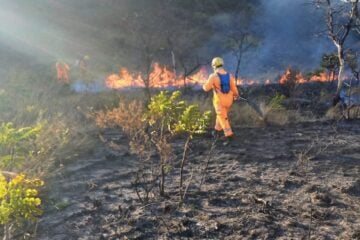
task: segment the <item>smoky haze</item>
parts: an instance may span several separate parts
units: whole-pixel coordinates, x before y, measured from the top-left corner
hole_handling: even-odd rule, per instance
[[[112,70],[116,64],[123,64],[125,56],[115,56],[117,32],[121,30],[117,25],[117,20],[128,11],[129,1],[120,0],[117,5],[113,0],[98,1],[94,0],[79,0],[75,1],[65,0],[39,0],[35,1],[21,0],[0,0],[1,7],[0,14],[0,49],[2,69],[14,62],[22,62],[51,63],[61,58],[71,62],[84,55],[90,55],[93,61],[102,62],[107,70]],[[318,37],[314,35],[325,27],[319,12],[313,11],[313,7],[306,4],[308,0],[263,0],[259,8],[259,13],[254,17],[252,28],[260,37],[261,41],[257,49],[245,55],[241,67],[241,76],[254,77],[263,79],[270,75],[278,74],[289,66],[295,66],[301,69],[310,69],[318,66],[323,53],[335,50],[329,40],[324,37]],[[233,62],[231,55],[223,54],[229,62]],[[131,5],[142,4],[144,1],[133,1]]]
[[[261,38],[260,46],[253,52],[249,54],[242,67],[243,71],[243,75],[247,75],[257,77],[260,71],[263,78],[266,78],[277,72],[282,71],[289,66],[296,67],[302,70],[310,70],[319,66],[322,54],[335,50],[330,40],[318,34],[326,29],[325,21],[320,11],[316,11],[308,0],[263,0],[259,16],[255,19],[254,30]]]
[[[24,60],[39,63],[45,63],[54,62],[58,59],[63,59],[70,62],[85,54],[104,58],[110,47],[108,41],[114,34],[106,30],[103,26],[107,16],[119,14],[124,7],[120,9],[109,8],[105,5],[108,0],[100,2],[93,0],[82,1],[84,0],[72,1],[64,0],[60,1],[50,0],[38,0],[34,1],[20,0],[0,0],[1,5],[0,14],[0,45],[2,62],[7,61],[9,57],[20,61]]]

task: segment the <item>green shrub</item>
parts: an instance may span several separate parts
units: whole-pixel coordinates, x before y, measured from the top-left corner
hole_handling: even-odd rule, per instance
[[[11,170],[14,168],[18,167],[23,163],[26,158],[30,156],[30,149],[26,143],[29,139],[34,139],[41,130],[43,126],[39,123],[37,126],[31,127],[15,128],[12,123],[2,123],[0,126],[0,169]]]
[[[4,225],[4,239],[11,239],[11,231],[13,226],[20,226],[25,221],[34,221],[40,216],[42,212],[40,208],[41,200],[38,195],[39,195],[39,188],[45,183],[39,179],[31,179],[27,178],[24,174],[21,174],[8,181],[3,175],[0,175],[0,225]]]
[[[287,98],[283,95],[279,93],[277,93],[271,98],[269,106],[274,110],[285,110],[285,108],[283,104],[285,99]]]

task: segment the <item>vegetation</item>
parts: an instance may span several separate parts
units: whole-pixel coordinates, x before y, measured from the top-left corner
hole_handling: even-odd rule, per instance
[[[33,127],[27,127],[18,129],[14,128],[12,123],[4,123],[0,125],[0,168],[6,170],[10,171],[16,168],[19,168],[25,159],[31,154],[28,148],[26,148],[26,144],[25,142],[34,137],[41,131],[42,126],[40,125]]]
[[[162,197],[165,193],[165,181],[166,175],[174,166],[170,163],[174,155],[172,151],[171,138],[179,134],[186,134],[180,169],[180,179],[179,190],[180,202],[182,202],[186,193],[183,188],[184,177],[183,172],[187,158],[187,154],[191,139],[197,134],[201,134],[205,133],[210,120],[210,111],[202,113],[197,105],[190,105],[183,101],[179,100],[181,94],[178,90],[171,94],[163,91],[152,98],[146,110],[140,107],[133,106],[140,106],[138,102],[134,101],[129,104],[120,103],[118,108],[105,112],[98,112],[96,118],[97,123],[100,127],[113,126],[118,126],[129,136],[131,149],[136,149],[133,153],[137,154],[145,163],[150,160],[151,151],[151,147],[154,146],[160,159],[157,171],[157,176],[151,178],[151,182],[159,178],[159,192]],[[145,190],[147,197],[149,191]],[[151,171],[153,176],[155,171]],[[144,198],[138,197],[142,200]]]
[[[13,227],[16,226],[21,227],[25,220],[36,221],[42,212],[40,208],[41,200],[39,197],[39,190],[41,186],[45,183],[39,179],[31,179],[27,178],[24,174],[20,174],[9,180],[8,180],[2,175],[0,175],[0,225],[4,225],[4,235],[3,239],[8,240],[13,239],[12,236]]]
[[[210,120],[210,112],[201,113],[197,105],[191,105],[186,107],[183,112],[180,116],[175,126],[175,133],[182,133],[182,132],[186,134],[186,140],[184,145],[184,149],[181,162],[180,171],[180,182],[179,186],[180,204],[182,203],[185,197],[188,188],[191,182],[191,177],[185,190],[183,188],[184,176],[184,169],[190,144],[190,142],[196,134],[202,134],[206,133],[206,128],[208,127]]]
[[[283,104],[284,101],[286,97],[277,92],[271,99],[269,104],[271,107],[272,108],[278,110],[285,110],[285,108]]]
[[[65,221],[76,222],[70,229],[78,229],[102,239],[139,238],[188,238],[221,239],[236,234],[250,238],[276,238],[285,233],[284,229],[298,230],[308,228],[309,237],[327,238],[316,233],[313,228],[330,219],[344,220],[335,234],[358,225],[357,215],[348,211],[355,208],[360,192],[358,182],[335,186],[343,181],[341,169],[347,172],[347,179],[357,174],[356,161],[358,136],[355,123],[345,122],[342,130],[335,120],[360,118],[360,106],[356,102],[359,92],[360,73],[358,47],[351,42],[359,38],[358,0],[346,1],[315,0],[317,9],[323,7],[327,12],[328,35],[337,49],[336,53],[328,52],[325,45],[306,59],[323,54],[318,68],[303,77],[300,68],[291,68],[279,79],[275,78],[279,65],[292,64],[288,59],[294,53],[273,38],[283,32],[290,38],[293,32],[307,33],[300,25],[310,21],[304,18],[282,20],[294,30],[285,32],[283,26],[274,26],[274,33],[268,35],[265,22],[292,13],[270,14],[264,12],[270,4],[275,9],[280,1],[240,0],[102,0],[55,1],[42,0],[33,3],[17,0],[4,0],[0,42],[0,223],[3,240],[37,238],[37,221],[44,211],[56,210],[56,223],[41,221],[42,226],[53,224],[62,227]],[[224,56],[227,70],[241,80],[244,66],[259,58],[268,64],[253,64],[254,81],[263,69],[270,68],[264,74],[267,84],[241,86],[246,92],[239,101],[235,101],[228,116],[236,133],[235,146],[218,148],[221,137],[213,138],[208,132],[215,119],[209,94],[199,90],[164,91],[152,88],[154,80],[165,73],[152,72],[156,63],[163,65],[187,85],[187,80],[203,66],[211,68],[209,63],[214,56]],[[142,79],[145,89],[110,90],[104,86],[104,78],[124,67],[135,80]],[[342,191],[338,200],[330,194],[322,210],[317,209],[318,192],[325,196],[326,190],[321,188],[326,178],[313,182],[323,170],[336,176],[329,192]],[[63,59],[70,65],[70,84],[58,83],[54,66],[57,59]],[[324,151],[316,152],[322,145],[314,142],[307,151],[295,153],[318,133],[320,142],[330,141]],[[293,160],[297,161],[297,173],[291,174],[282,182],[283,167]],[[331,81],[346,76],[343,82],[310,83],[312,76],[324,77],[325,72]],[[82,55],[90,55],[85,75],[75,61]],[[329,104],[334,94],[345,94],[341,104],[329,109]],[[283,59],[264,46],[273,43],[280,46]],[[298,38],[292,47],[302,51],[304,44]],[[339,163],[339,168],[332,168],[329,162],[334,155]],[[358,232],[351,232],[339,238],[348,239],[359,236]],[[94,87],[94,93],[77,86],[82,84]],[[307,196],[308,201],[299,202],[294,198]],[[282,217],[292,219],[282,227]],[[42,29],[38,37],[31,33],[36,29]],[[302,209],[296,207],[302,203],[309,204]],[[152,232],[136,236],[140,232],[146,232],[150,227]],[[340,135],[339,139],[328,139],[334,135]],[[307,179],[300,178],[303,169]],[[329,230],[327,225],[319,234]],[[276,199],[273,206],[268,199]],[[250,78],[240,82],[251,83]],[[281,79],[280,85],[272,82]],[[340,211],[347,211],[349,218]],[[266,190],[274,186],[274,192]],[[288,236],[299,239],[304,236]]]
[[[348,40],[351,32],[358,30],[358,26],[355,25],[359,18],[358,11],[358,0],[349,1],[345,1],[340,4],[336,4],[329,0],[314,0],[315,5],[319,8],[321,6],[325,10],[327,30],[327,35],[332,41],[337,50],[336,56],[339,60],[337,62],[333,57],[335,56],[325,56],[328,60],[326,65],[332,65],[338,67],[338,76],[337,78],[338,82],[336,91],[335,96],[333,100],[333,105],[336,105],[340,100],[340,93],[343,87],[343,83],[345,79],[345,69],[346,65],[345,58],[346,48],[345,44]]]
[[[99,106],[98,97],[91,102],[82,100],[81,96],[69,95],[69,89],[54,82],[46,83],[53,78],[48,75],[49,71],[40,67],[36,73],[26,69],[22,72],[9,73],[8,81],[1,85],[0,98],[0,154],[0,174],[7,177],[1,177],[0,186],[1,190],[1,223],[4,227],[4,231],[0,230],[0,235],[4,235],[4,239],[15,239],[11,236],[22,237],[35,231],[35,222],[42,212],[43,195],[42,180],[56,174],[64,162],[83,152],[87,152],[96,141],[89,138],[93,124],[85,126],[80,124],[80,121],[86,122],[86,113],[92,110],[85,105],[89,103],[93,107]],[[76,111],[68,108],[74,104],[78,105]],[[109,99],[108,102],[100,104],[109,104]]]

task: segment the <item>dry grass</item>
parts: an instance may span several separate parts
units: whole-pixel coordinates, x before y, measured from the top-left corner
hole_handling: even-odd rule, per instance
[[[337,104],[336,106],[332,107],[327,111],[325,115],[326,119],[336,120],[347,119],[356,119],[360,118],[360,106],[352,106],[352,107],[347,109],[342,106],[340,105],[342,104]]]
[[[264,122],[263,120],[255,110],[247,104],[234,104],[230,113],[230,118],[233,126],[236,127],[251,127],[264,126]]]
[[[46,78],[47,73],[43,72],[39,75],[27,72],[11,74],[7,82],[1,86],[0,97],[0,122],[12,122],[15,127],[34,126],[39,123],[43,123],[43,128],[39,135],[33,140],[31,149],[32,155],[18,171],[24,171],[29,174],[34,174],[38,176],[46,175],[49,171],[53,172],[65,162],[78,158],[80,155],[92,153],[98,143],[98,129],[92,117],[91,113],[98,109],[114,106],[119,98],[119,93],[115,92],[107,92],[94,94],[78,93],[72,92],[68,86],[63,86],[50,77]]]
[[[144,161],[150,159],[151,151],[151,146],[150,137],[147,133],[147,124],[143,120],[143,116],[145,111],[145,107],[143,102],[138,100],[126,101],[128,100],[123,100],[119,102],[118,106],[110,110],[100,111],[95,113],[95,117],[96,125],[101,128],[107,128],[107,127],[120,129],[127,135],[129,139],[129,143],[131,152],[137,155]]]
[[[261,112],[260,114],[251,106],[245,102],[241,102],[235,101],[230,111],[229,116],[232,126],[237,127],[263,127],[267,125],[283,125],[288,123],[288,117],[286,109],[280,109],[276,107],[271,104],[266,104],[264,100],[260,104],[254,103]],[[202,95],[197,95],[191,98],[187,101],[192,104],[198,104],[201,111],[206,111],[210,110],[213,112],[213,116],[211,125],[215,125],[215,115],[211,97]]]
[[[17,126],[32,126],[39,122],[47,122],[46,128],[36,141],[37,147],[45,149],[37,162],[26,165],[27,169],[38,172],[46,172],[54,162],[76,159],[81,154],[87,154],[92,152],[98,142],[98,136],[99,130],[93,118],[93,113],[106,109],[113,109],[113,115],[111,121],[118,122],[117,127],[121,127],[125,131],[137,131],[143,127],[140,117],[144,108],[142,104],[144,93],[142,89],[125,92],[111,91],[99,93],[74,93],[66,86],[59,85],[54,78],[53,73],[39,71],[38,74],[23,72],[14,72],[0,90],[0,122],[12,122]],[[283,125],[290,122],[312,121],[316,118],[310,113],[275,108],[265,100],[256,104],[261,110],[261,116],[250,106],[244,102],[235,102],[230,113],[231,124],[235,127],[262,127],[268,125]],[[191,104],[195,103],[199,105],[201,111],[211,110],[213,112],[212,125],[214,124],[215,116],[212,104],[211,95],[197,92],[192,92],[183,96]],[[333,119],[342,116],[336,108],[328,111],[327,117]],[[360,108],[356,107],[349,112],[352,117],[359,117]],[[329,96],[325,90],[322,94],[325,101]],[[126,126],[130,121],[137,129]],[[99,125],[102,120],[99,114],[97,120]],[[133,149],[141,147],[134,143]],[[125,111],[131,115],[125,117]],[[67,140],[63,140],[65,131]],[[138,103],[130,103],[135,99]],[[139,134],[138,138],[144,137]]]

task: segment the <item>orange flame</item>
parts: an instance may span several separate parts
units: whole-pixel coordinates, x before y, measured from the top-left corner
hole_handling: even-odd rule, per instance
[[[148,79],[150,89],[151,88],[182,87],[187,86],[203,85],[206,81],[209,75],[209,74],[204,67],[197,72],[192,75],[184,77],[183,75],[176,75],[174,71],[167,68],[168,67],[162,67],[159,63],[155,63],[152,70],[149,75]],[[136,74],[130,73],[128,69],[124,68],[121,68],[118,74],[112,74],[107,77],[105,82],[107,87],[114,89],[122,89],[132,87],[145,87],[145,83],[144,78],[140,74]],[[239,85],[246,85],[263,84],[262,82],[255,80],[249,80],[239,79],[238,82]],[[270,83],[269,79],[266,83]]]
[[[108,88],[119,89],[131,87],[145,87],[145,82],[148,82],[150,88],[154,88],[177,87],[182,87],[186,85],[200,85],[204,84],[207,79],[208,74],[205,68],[201,68],[198,72],[190,76],[185,77],[183,76],[176,76],[175,72],[165,67],[161,67],[158,63],[154,63],[153,69],[150,73],[147,81],[139,74],[132,74],[125,68],[120,69],[119,74],[112,74],[107,77],[105,82]]]
[[[332,72],[329,74],[325,72],[319,73],[321,74],[311,76],[307,78],[303,76],[304,75],[300,72],[296,73],[297,72],[293,72],[291,68],[287,68],[287,69],[284,74],[283,74],[279,80],[280,85],[281,84],[285,84],[289,82],[289,81],[293,81],[297,84],[301,84],[311,82],[328,82],[336,80],[336,77],[334,72]]]
[[[318,75],[315,75],[310,78],[310,81],[325,82],[333,81],[336,80],[337,77],[335,76],[335,72],[330,72],[330,74],[323,72]]]

